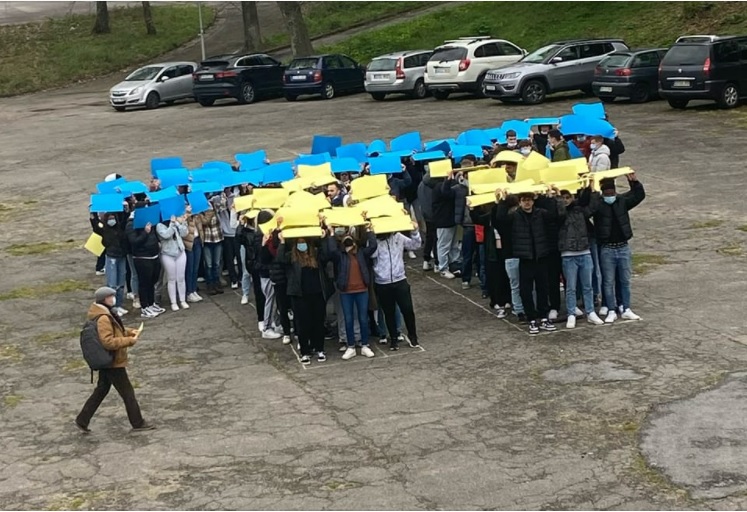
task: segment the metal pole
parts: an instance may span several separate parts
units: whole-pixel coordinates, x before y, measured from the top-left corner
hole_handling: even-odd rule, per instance
[[[201,2],[197,1],[198,5],[199,25],[200,31],[201,47],[202,61],[206,60],[205,47],[205,42],[204,37],[203,24],[201,6]]]

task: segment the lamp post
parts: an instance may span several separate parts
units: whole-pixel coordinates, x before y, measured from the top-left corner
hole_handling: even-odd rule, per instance
[[[198,1],[198,9],[199,23],[201,46],[202,61],[204,61],[206,57],[205,50],[205,43],[204,36],[203,23],[201,7],[201,2]]]

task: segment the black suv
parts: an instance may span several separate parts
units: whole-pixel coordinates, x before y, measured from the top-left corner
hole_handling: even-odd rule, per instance
[[[248,55],[225,55],[212,57],[202,62],[197,70],[193,75],[193,95],[202,106],[212,106],[216,99],[229,98],[236,98],[240,104],[251,104],[259,97],[282,96],[282,91],[285,68],[280,62],[265,54],[252,54]]]
[[[747,36],[686,36],[678,39],[665,56],[659,68],[659,95],[666,99],[673,108],[684,109],[690,100],[714,100],[723,108],[733,108],[739,105],[739,99],[747,96]]]

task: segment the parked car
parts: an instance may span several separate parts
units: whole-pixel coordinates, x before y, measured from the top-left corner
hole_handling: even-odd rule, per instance
[[[721,108],[733,108],[738,106],[740,98],[747,96],[747,36],[686,36],[680,38],[669,50],[663,59],[659,68],[659,94],[668,101],[671,107],[678,109],[685,109],[691,100],[715,100]]]
[[[449,40],[435,49],[427,64],[425,76],[425,85],[437,100],[447,99],[451,92],[471,92],[482,98],[483,91],[483,82],[485,75],[489,69],[516,62],[526,55],[526,51],[513,43],[502,39],[494,39],[489,36],[465,37],[456,40]]]
[[[325,55],[301,57],[293,59],[284,74],[283,93],[287,101],[295,101],[300,95],[319,94],[324,99],[333,99],[338,93],[347,92],[361,92],[365,90],[364,86],[365,68],[348,56],[340,54],[327,54]]]
[[[116,111],[123,111],[130,107],[139,107],[144,106],[149,109],[157,108],[161,103],[171,104],[178,100],[193,97],[192,90],[192,74],[198,65],[193,62],[166,62],[142,67],[133,72],[122,81],[110,89],[110,104]]]
[[[660,62],[668,50],[659,48],[660,49],[643,49],[613,52],[603,59],[595,69],[592,85],[594,94],[603,101],[610,102],[619,97],[628,97],[635,103],[642,103],[658,97],[658,70]]]
[[[622,40],[616,39],[585,39],[581,40],[558,41],[542,47],[521,59],[518,63],[489,71],[484,81],[484,95],[502,101],[512,101],[521,100],[528,104],[541,104],[548,94],[579,89],[591,95],[595,67],[607,55],[617,50],[627,50],[628,46]]]
[[[366,92],[370,93],[374,100],[384,100],[387,94],[402,93],[407,94],[416,99],[423,99],[428,92],[424,82],[424,77],[427,63],[433,52],[432,50],[418,50],[392,53],[376,57],[368,65],[364,83]]]
[[[282,80],[285,68],[280,62],[265,54],[250,54],[248,55],[227,55],[215,56],[203,61],[193,76],[193,93],[198,102],[203,106],[212,106],[217,99],[232,98],[237,99],[239,104],[251,104],[261,97],[282,96]]]

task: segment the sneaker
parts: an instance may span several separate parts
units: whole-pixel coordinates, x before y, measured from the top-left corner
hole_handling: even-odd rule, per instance
[[[171,304],[171,310],[175,312],[180,310],[178,309],[180,309],[178,304],[175,303]]]
[[[408,336],[407,341],[408,343],[411,348],[417,348],[420,346],[418,341],[416,340],[411,340]]]
[[[577,318],[578,317],[584,316],[584,313],[580,308],[576,307],[575,310],[574,314]]]
[[[529,334],[531,335],[535,335],[539,333],[539,328],[537,325],[536,321],[530,321],[529,324]]]
[[[129,300],[133,300],[135,298],[134,293],[130,292],[126,293],[126,299]]]
[[[326,360],[326,356],[324,352],[318,352],[317,355],[317,361],[320,362],[325,362]]]
[[[241,305],[245,305],[249,303],[249,297],[246,295],[242,295],[241,302],[240,300]]]
[[[390,351],[398,351],[399,349],[398,343],[392,343],[389,348]]]
[[[292,341],[290,336],[288,335],[284,335],[282,339],[283,346],[284,345],[289,345],[291,342]]]
[[[154,303],[151,307],[151,308],[160,314],[166,312],[166,310],[156,303]]]
[[[234,282],[235,283],[231,283],[231,289],[238,289],[238,283]]]
[[[195,291],[187,296],[187,302],[194,303],[199,301],[195,298]]]
[[[357,356],[357,353],[354,347],[349,347],[345,349],[345,353],[341,356],[343,360],[348,360],[353,358]]]
[[[190,308],[189,304],[185,301],[182,301],[180,304],[181,308],[184,309],[188,309]]]
[[[136,297],[133,299],[132,306],[135,309],[141,309],[141,304],[138,298]]]
[[[270,329],[269,329],[262,331],[262,338],[265,339],[277,339],[282,337],[282,335]]]
[[[606,317],[604,322],[607,324],[610,324],[614,323],[617,319],[617,315],[615,311],[609,311]]]
[[[574,329],[576,326],[576,316],[570,315],[569,315],[567,319],[566,326],[567,329]]]
[[[628,308],[622,313],[621,318],[625,320],[641,320],[641,317],[632,312],[633,311],[629,308]]]
[[[433,268],[434,273],[439,274],[440,272],[438,268],[438,267],[437,263],[436,263]]]
[[[433,265],[432,262],[428,261],[424,261],[422,267],[424,271],[431,270],[433,269]]]
[[[97,270],[95,273],[96,276],[102,276],[106,275],[105,271],[103,270]]]
[[[487,299],[489,298],[489,294],[487,292],[483,291],[482,294],[482,299]]]
[[[202,283],[206,282],[204,277],[198,277],[197,280],[197,282]]]
[[[76,421],[74,422],[77,428],[82,434],[86,435],[91,433],[92,431],[88,428],[81,425]]]
[[[294,314],[292,310],[288,310],[288,319],[292,322],[294,318]]]
[[[603,325],[604,323],[595,312],[592,311],[592,312],[588,314],[587,319],[588,322],[595,325]]]
[[[261,333],[262,332],[265,330],[264,321],[259,321],[258,324],[258,329]]]
[[[556,328],[550,319],[542,319],[539,326],[541,330],[550,331],[554,331],[557,329]]]
[[[305,365],[309,365],[311,363],[311,359],[310,356],[306,355],[302,356],[301,356],[300,360],[301,364]]]
[[[548,320],[552,321],[556,321],[558,317],[558,311],[554,309],[551,309],[548,315]]]
[[[142,308],[144,309],[141,309],[141,318],[154,318],[159,315],[158,314],[146,308]]]
[[[507,314],[505,308],[499,307],[501,306],[497,306],[493,308],[495,309],[497,318],[501,319],[506,318]]]
[[[446,279],[454,279],[456,276],[454,274],[447,270],[440,272],[441,277],[445,278]]]
[[[599,316],[602,317],[607,315],[609,311],[610,310],[606,307],[601,307],[599,311]]]
[[[464,280],[461,284],[461,288],[464,290],[470,289],[470,285],[471,286],[469,282],[464,282]]]
[[[133,428],[132,431],[135,432],[153,430],[157,428],[153,425],[145,421],[144,420],[140,427]]]
[[[340,343],[338,349],[339,352],[345,352],[348,348],[347,343]]]
[[[203,300],[203,299],[197,292],[193,292],[193,296],[194,296],[196,302],[204,301]]]
[[[404,343],[406,340],[405,336],[401,333],[398,333],[397,340],[398,343]]]
[[[412,251],[408,251],[408,257],[411,259],[416,259],[417,257],[417,255]]]
[[[154,306],[150,306],[150,307],[143,308],[142,311],[145,311],[151,314],[154,318],[160,315],[161,313],[157,310],[152,307]]]
[[[127,314],[128,314],[128,310],[123,309],[125,308],[118,307],[114,309],[114,310],[117,315],[121,317]]]
[[[299,352],[301,351],[301,348],[300,343],[297,343],[297,347],[296,347]]]
[[[453,273],[455,277],[461,277],[462,273],[461,270],[455,270],[451,272]]]
[[[388,342],[388,340],[386,336],[382,336],[381,338],[380,336],[378,343],[381,345],[386,345]]]

